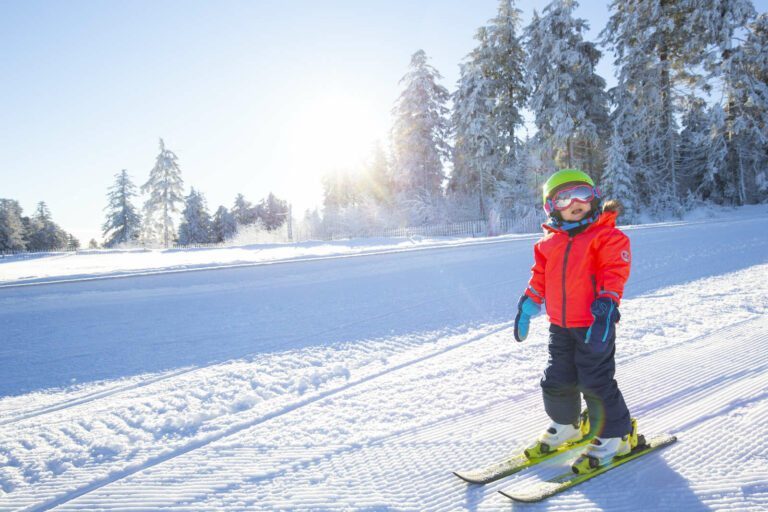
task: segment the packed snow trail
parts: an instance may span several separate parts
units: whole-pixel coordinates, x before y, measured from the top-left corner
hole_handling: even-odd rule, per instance
[[[449,471],[488,462],[524,443],[546,423],[539,398],[538,376],[545,362],[545,319],[535,318],[530,339],[520,345],[511,340],[510,313],[527,278],[532,241],[514,239],[506,243],[280,266],[0,290],[0,324],[13,343],[0,347],[4,389],[12,395],[0,400],[0,510],[198,510],[361,509],[384,510],[509,510],[494,490],[526,478],[549,477],[563,469],[558,459],[540,473],[525,473],[483,489],[467,488]],[[766,418],[765,315],[768,304],[768,231],[766,217],[713,223],[630,229],[635,263],[622,310],[619,380],[641,427],[678,433],[683,455],[665,461],[675,465],[658,482],[653,472],[645,480],[680,494],[670,506],[758,509],[766,506],[765,443],[757,444],[740,417]],[[753,448],[735,465],[719,444],[699,455],[703,441],[732,431],[736,442],[749,439]],[[604,506],[585,489],[541,506],[577,510]],[[631,492],[622,486],[624,500],[650,499],[647,483],[634,477]],[[169,334],[175,344],[188,337],[183,354],[172,344],[154,360],[152,350],[164,348]],[[45,388],[66,383],[72,374],[82,384],[58,391]],[[686,443],[688,432],[697,434],[695,443]]]
[[[509,510],[509,504],[494,491],[528,481],[560,474],[568,460],[561,456],[532,472],[525,472],[484,487],[468,486],[449,473],[454,467],[484,463],[521,446],[545,424],[534,370],[526,364],[542,355],[545,339],[540,335],[528,346],[512,343],[510,327],[408,365],[286,411],[263,422],[122,477],[119,473],[49,503],[57,510],[128,510],[134,507],[153,510],[256,510],[307,509],[338,510]],[[628,354],[619,360],[619,380],[642,430],[650,432],[673,430],[681,440],[663,453],[612,472],[537,507],[555,510],[581,510],[595,507],[605,510],[698,510],[719,509],[762,510],[768,503],[764,465],[768,452],[766,443],[753,444],[747,451],[730,449],[754,438],[754,426],[768,419],[768,370],[763,349],[768,341],[768,319],[764,310],[714,332],[656,347],[627,347]],[[727,281],[746,291],[753,272],[766,273],[767,266],[697,282],[692,293],[705,292],[710,298],[692,306],[692,312],[711,314],[712,299]],[[626,304],[640,323],[649,319]],[[664,290],[684,294],[683,289]],[[30,510],[49,510],[45,505]]]

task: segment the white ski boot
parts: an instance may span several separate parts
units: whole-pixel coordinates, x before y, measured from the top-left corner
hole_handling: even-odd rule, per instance
[[[578,423],[574,424],[561,424],[554,422],[542,433],[536,441],[524,450],[524,455],[529,459],[541,457],[556,450],[563,445],[575,443],[583,439],[585,435],[589,432],[589,421],[586,409],[581,415]]]
[[[638,443],[636,419],[631,419],[632,429],[630,433],[620,437],[607,438],[601,437],[595,437],[573,464],[572,469],[574,473],[581,474],[587,473],[596,469],[610,461],[615,457],[620,457],[629,454]]]

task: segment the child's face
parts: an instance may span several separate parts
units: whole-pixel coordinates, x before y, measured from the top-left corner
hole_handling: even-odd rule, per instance
[[[578,201],[574,201],[568,208],[564,210],[560,210],[560,213],[564,221],[568,222],[572,222],[579,221],[585,218],[591,209],[591,205],[588,203],[583,203]]]

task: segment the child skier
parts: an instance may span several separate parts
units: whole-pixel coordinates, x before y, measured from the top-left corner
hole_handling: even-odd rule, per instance
[[[615,379],[615,325],[620,319],[618,308],[630,270],[630,245],[628,237],[614,226],[620,205],[610,200],[603,209],[602,199],[591,178],[580,170],[566,169],[553,174],[545,183],[543,191],[544,208],[549,217],[544,236],[534,247],[535,262],[528,287],[519,301],[514,333],[518,342],[527,337],[531,317],[539,313],[543,302],[550,321],[548,350],[549,358],[541,383],[545,409],[552,423],[524,453],[529,458],[536,458],[565,444],[579,441],[585,434],[580,423],[581,395],[585,398],[593,439],[573,465],[574,472],[586,473],[611,460],[614,456],[627,454],[637,443],[637,427],[629,412]]]

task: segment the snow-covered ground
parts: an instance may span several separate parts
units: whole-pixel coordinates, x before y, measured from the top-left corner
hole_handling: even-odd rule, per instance
[[[495,492],[555,475],[568,466],[564,456],[485,487],[465,485],[450,472],[483,465],[515,452],[547,424],[537,382],[546,361],[546,318],[535,318],[529,340],[516,344],[511,333],[514,306],[528,278],[535,236],[513,235],[491,239],[383,241],[237,249],[83,255],[0,261],[0,510],[411,510],[768,510],[768,439],[761,433],[768,420],[768,207],[752,207],[709,218],[625,228],[633,246],[633,267],[623,303],[617,354],[619,383],[642,432],[674,432],[680,440],[667,449],[612,471],[542,504],[516,506]]]

